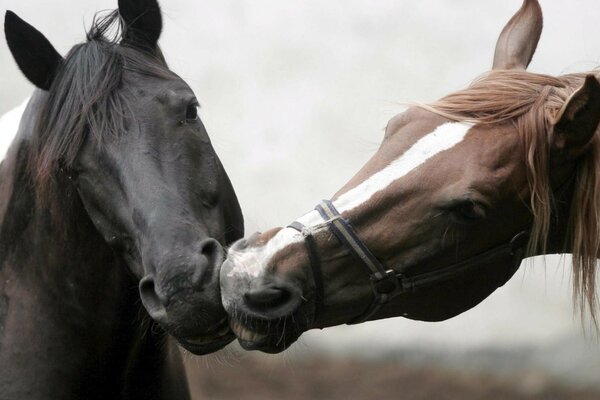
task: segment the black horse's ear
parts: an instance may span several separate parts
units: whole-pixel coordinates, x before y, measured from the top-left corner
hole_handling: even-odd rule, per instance
[[[600,121],[600,84],[594,75],[587,75],[583,85],[569,97],[559,112],[556,118],[551,139],[552,150],[558,161],[567,161],[575,159],[585,151],[597,131]]]
[[[123,38],[123,42],[130,45],[154,50],[156,46],[162,30],[162,19],[160,7],[156,0],[118,0],[119,12],[125,24],[125,28]]]
[[[45,90],[49,89],[63,60],[61,56],[54,48],[44,35],[19,17],[11,11],[6,11],[4,25],[5,34],[8,46],[15,60],[23,74],[35,85],[39,88]]]
[[[543,23],[542,10],[537,0],[524,0],[523,4],[516,14],[511,18],[502,31],[498,39],[495,50],[493,65],[493,69],[510,69],[525,70],[530,62],[535,51],[541,35]]]

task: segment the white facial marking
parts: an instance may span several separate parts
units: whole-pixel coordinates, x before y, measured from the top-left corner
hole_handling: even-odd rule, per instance
[[[473,125],[464,123],[451,122],[440,125],[432,132],[419,139],[415,144],[399,157],[382,170],[374,174],[356,187],[341,195],[334,203],[340,213],[349,211],[359,206],[367,201],[376,193],[383,190],[395,181],[399,179],[426,162],[429,159],[442,151],[450,149],[463,140],[470,129]]]
[[[226,276],[231,277],[235,275],[247,275],[256,278],[260,275],[266,265],[272,256],[290,244],[302,242],[304,238],[302,234],[294,229],[288,228],[284,228],[271,238],[264,246],[240,250],[230,250],[228,254],[228,261],[232,262],[234,266]],[[323,224],[324,222],[320,215],[316,210],[312,211],[299,218],[298,221],[307,227],[316,230],[319,228],[319,224]]]
[[[465,123],[449,122],[439,126],[432,132],[419,139],[413,146],[383,169],[368,178],[360,184],[339,196],[333,203],[340,213],[349,211],[368,201],[374,194],[384,190],[391,184],[409,173],[439,153],[453,147],[462,141],[473,125]],[[268,263],[272,256],[287,246],[304,240],[303,235],[291,228],[285,228],[280,231],[263,246],[237,251],[231,250],[228,258],[234,265],[227,276],[231,277],[235,275],[248,275],[255,278],[259,276]],[[318,230],[324,223],[318,212],[314,210],[297,219],[300,223],[313,230]]]
[[[256,278],[260,275],[263,269],[267,264],[271,256],[292,243],[303,241],[303,236],[295,230],[284,228],[274,236],[263,246],[240,250],[236,251],[232,249],[229,251],[227,260],[233,263],[233,267],[226,276],[231,277],[237,275],[247,275]]]
[[[0,117],[0,161],[3,160],[9,147],[17,133],[22,115],[30,98],[27,98],[23,103],[1,116]]]

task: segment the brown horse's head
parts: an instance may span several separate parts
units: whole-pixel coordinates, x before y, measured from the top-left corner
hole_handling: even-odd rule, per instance
[[[599,246],[598,138],[595,134],[600,117],[600,85],[593,75],[580,74],[552,77],[524,72],[535,50],[541,32],[542,16],[537,1],[528,0],[502,31],[496,47],[493,70],[479,78],[469,87],[428,106],[415,106],[389,121],[382,146],[360,171],[334,195],[332,203],[342,218],[313,210],[298,219],[304,229],[276,228],[234,244],[221,271],[222,298],[235,333],[244,347],[273,352],[284,350],[307,329],[394,316],[433,321],[448,319],[476,305],[509,279],[522,257],[520,246],[510,241],[521,231],[529,232],[529,254],[563,250],[573,252],[576,290],[593,306],[594,265]],[[362,260],[343,237],[353,232],[372,255],[373,260]],[[391,277],[390,285],[377,285],[378,275],[369,270],[370,261],[383,265]],[[343,218],[352,228],[335,229]]]

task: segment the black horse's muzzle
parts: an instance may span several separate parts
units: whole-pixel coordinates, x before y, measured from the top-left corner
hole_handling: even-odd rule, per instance
[[[168,251],[154,263],[153,273],[146,274],[139,282],[139,292],[144,306],[152,318],[177,339],[188,350],[197,354],[203,354],[218,350],[234,339],[227,321],[227,316],[221,302],[219,274],[225,251],[217,240],[209,238],[198,242],[197,246],[191,246],[191,250]],[[151,254],[162,254],[155,251]]]

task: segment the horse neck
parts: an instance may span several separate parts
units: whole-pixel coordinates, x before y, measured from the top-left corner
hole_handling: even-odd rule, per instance
[[[43,398],[117,398],[128,391],[140,374],[157,380],[165,363],[163,355],[164,339],[162,334],[146,334],[150,323],[141,308],[135,282],[121,257],[117,256],[96,231],[73,188],[56,188],[48,202],[36,201],[36,194],[26,173],[27,141],[23,140],[17,151],[13,151],[0,170],[0,393],[7,398]],[[141,357],[148,361],[146,366],[136,361]]]
[[[572,204],[575,191],[576,180],[574,175],[576,170],[572,170],[570,176],[566,178],[557,191],[555,191],[553,198],[554,205],[551,217],[549,233],[545,251],[540,248],[534,255],[546,255],[564,253],[572,253],[572,244],[568,240],[568,231],[572,208]]]

